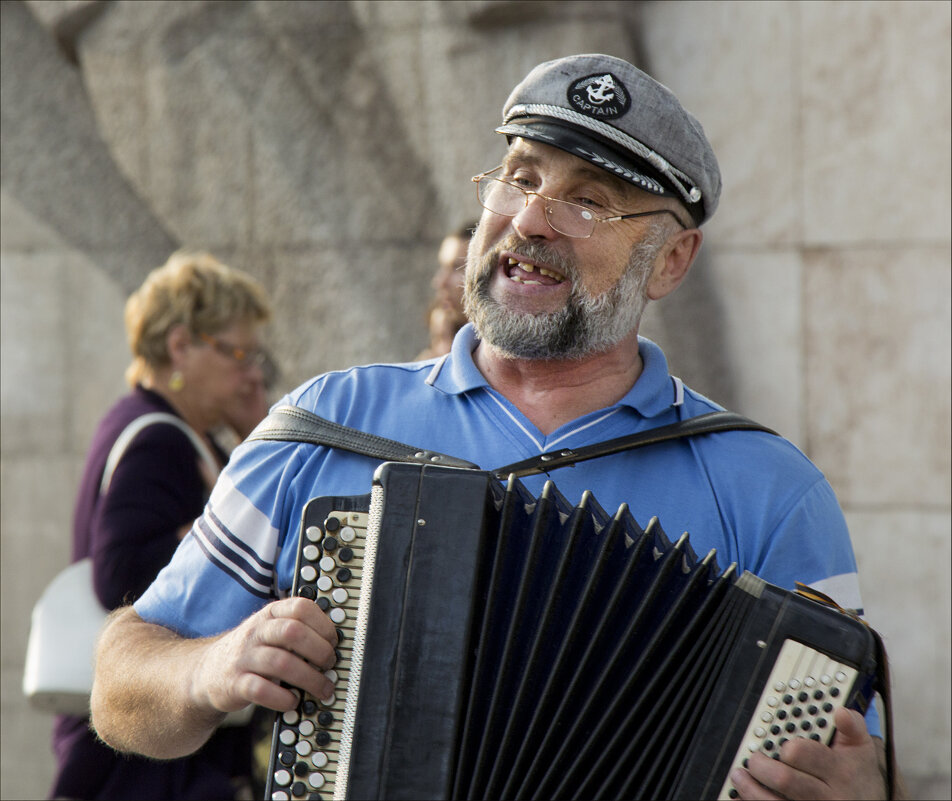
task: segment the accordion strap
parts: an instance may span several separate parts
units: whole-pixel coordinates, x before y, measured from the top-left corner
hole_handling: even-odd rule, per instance
[[[732,430],[755,430],[777,435],[775,431],[738,414],[724,411],[703,414],[695,417],[576,449],[561,449],[553,451],[499,468],[493,471],[498,478],[506,478],[510,476],[520,477],[542,473],[590,459],[613,454],[644,446],[697,435]]]
[[[418,448],[333,422],[298,407],[283,405],[271,412],[248,437],[246,441],[260,440],[297,441],[338,448],[385,461],[394,461],[464,468],[479,468],[475,464],[438,452]]]
[[[385,461],[394,461],[478,469],[478,465],[439,452],[418,448],[333,422],[298,407],[283,405],[271,412],[249,436],[247,440],[297,441],[338,448]],[[703,434],[734,430],[758,430],[772,434],[776,432],[741,415],[725,411],[706,414],[577,449],[560,449],[492,470],[498,478],[520,477],[542,473],[591,459],[661,442]]]

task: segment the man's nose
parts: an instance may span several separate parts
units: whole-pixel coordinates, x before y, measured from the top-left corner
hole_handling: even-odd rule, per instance
[[[529,194],[524,208],[513,217],[512,226],[520,236],[527,240],[539,238],[551,239],[559,234],[550,226],[547,220],[545,209],[548,201],[543,197],[535,194]]]

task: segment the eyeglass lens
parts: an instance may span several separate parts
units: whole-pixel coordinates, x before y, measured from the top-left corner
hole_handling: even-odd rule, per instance
[[[531,194],[536,194],[504,181],[486,176],[477,183],[477,194],[479,202],[491,212],[510,217],[515,216],[527,205]],[[546,218],[553,229],[567,236],[584,238],[590,236],[594,229],[595,219],[591,212],[575,204],[539,195],[543,198]]]

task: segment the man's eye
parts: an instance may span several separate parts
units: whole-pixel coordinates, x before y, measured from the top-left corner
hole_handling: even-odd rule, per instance
[[[572,198],[573,202],[586,207],[598,210],[604,209],[605,207],[603,203],[590,197],[580,196],[582,197]]]

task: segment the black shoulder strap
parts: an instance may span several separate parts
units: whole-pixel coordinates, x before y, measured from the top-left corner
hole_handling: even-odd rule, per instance
[[[298,407],[286,405],[277,408],[250,434],[247,440],[297,441],[338,448],[385,461],[394,461],[478,469],[478,465],[438,452],[417,448],[332,422]],[[740,415],[729,412],[714,412],[613,439],[575,450],[563,449],[543,454],[493,470],[493,474],[501,479],[539,474],[587,460],[661,442],[703,434],[732,430],[757,430],[776,435],[773,430]]]
[[[465,468],[478,468],[478,465],[437,452],[417,448],[333,422],[298,407],[286,405],[277,408],[266,417],[249,436],[247,440],[297,441],[338,448],[385,461],[407,462]]]
[[[665,441],[704,434],[733,430],[756,430],[776,435],[775,431],[738,414],[724,411],[708,413],[684,420],[613,439],[575,450],[565,449],[553,451],[499,468],[492,472],[500,478],[528,476],[575,464],[579,462]]]

